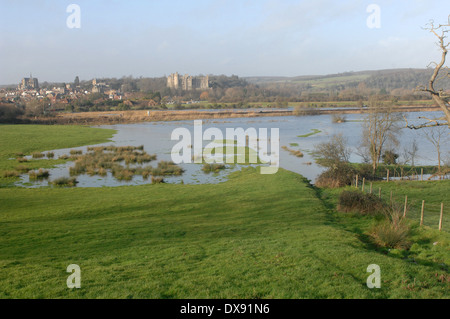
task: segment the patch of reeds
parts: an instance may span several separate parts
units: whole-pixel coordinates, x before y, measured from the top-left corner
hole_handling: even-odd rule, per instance
[[[30,168],[24,165],[19,165],[17,166],[16,166],[15,170],[22,173],[28,173],[26,172],[30,171]]]
[[[38,159],[39,158],[43,158],[45,155],[42,153],[38,152],[34,152],[33,154],[32,152],[32,158]]]
[[[17,159],[17,160],[19,163],[28,162],[28,159],[25,157],[20,157],[18,158]]]
[[[282,146],[282,150],[283,149],[289,152],[290,154],[300,158],[304,156],[304,154],[299,150],[295,150],[291,149],[286,146]]]
[[[48,178],[50,174],[49,173],[48,171],[41,168],[37,171],[31,171],[28,173],[30,181],[31,180],[39,180]]]
[[[58,187],[75,187],[78,182],[75,177],[60,177],[50,182],[50,184],[51,184]]]
[[[386,219],[377,225],[372,228],[370,232],[370,236],[372,240],[377,246],[398,249],[407,249],[412,245],[408,238],[410,232],[410,228],[407,222],[405,217],[403,217],[403,209],[399,206],[394,204],[385,210]]]
[[[151,179],[152,184],[156,184],[165,183],[163,177],[156,177],[152,176]]]
[[[46,157],[50,159],[50,158],[54,158],[55,154],[54,156],[54,152],[47,152],[46,155]]]
[[[150,162],[156,160],[156,155],[151,155],[146,153],[143,146],[101,146],[89,147],[84,155],[77,156],[74,166],[69,168],[70,176],[76,176],[82,174],[105,176],[109,170],[116,179],[121,180],[128,181],[132,179],[134,175],[141,175],[145,180],[152,176],[182,175],[183,169],[172,162],[168,161],[163,161],[159,162],[157,167],[148,166],[144,167],[136,166],[129,166],[134,164],[136,165]],[[127,166],[121,165],[122,162]]]
[[[20,176],[20,172],[15,170],[7,170],[9,171],[4,171],[2,176],[5,178],[16,177]]]
[[[215,163],[208,164],[210,163],[205,163],[202,168],[202,170],[206,173],[210,173],[212,172],[217,173],[221,170],[225,169],[227,167],[223,164]]]
[[[82,150],[70,150],[70,155],[80,155],[84,152]]]

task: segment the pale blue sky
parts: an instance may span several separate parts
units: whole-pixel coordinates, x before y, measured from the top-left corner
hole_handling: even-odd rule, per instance
[[[195,74],[220,74],[246,76],[290,76],[392,68],[423,68],[431,61],[440,57],[431,34],[421,29],[430,19],[443,23],[447,21],[450,9],[448,0],[262,0],[183,0],[114,1],[98,0],[80,1],[0,0],[0,84],[17,83],[31,72],[42,81],[73,81],[76,75],[85,80],[95,77],[119,77],[127,75],[150,77],[161,76],[174,72]],[[73,3],[81,7],[81,29],[70,29],[66,26],[67,6]],[[369,29],[366,24],[368,16],[366,9],[369,4],[378,4],[381,10],[381,29]]]

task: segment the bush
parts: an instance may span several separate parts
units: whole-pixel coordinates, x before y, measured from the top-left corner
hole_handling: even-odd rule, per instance
[[[390,248],[401,249],[408,249],[411,244],[408,240],[410,229],[406,222],[406,219],[402,216],[403,212],[398,208],[394,207],[390,207],[387,211],[387,218],[381,223],[374,227],[370,233],[370,237],[377,246]]]
[[[340,194],[339,198],[338,207],[338,211],[345,212],[357,212],[364,215],[373,215],[382,214],[386,208],[386,204],[379,198],[373,194],[365,193],[356,190],[354,191],[344,191]]]
[[[390,150],[386,150],[382,156],[383,163],[389,165],[393,165],[397,163],[397,158],[398,160],[399,155],[394,152],[395,151]]]
[[[328,168],[327,170],[320,174],[316,180],[315,185],[318,187],[322,187],[335,188],[347,186],[352,184],[353,178],[355,174],[355,170],[352,166],[347,163],[340,162]]]
[[[342,123],[346,122],[346,117],[344,115],[336,114],[332,114],[332,123]]]

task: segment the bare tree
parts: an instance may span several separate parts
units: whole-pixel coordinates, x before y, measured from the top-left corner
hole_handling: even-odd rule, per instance
[[[328,142],[324,142],[316,145],[314,150],[313,155],[317,157],[317,163],[322,166],[327,167],[331,167],[334,165],[341,163],[348,163],[351,151],[347,145],[348,144],[347,140],[343,137],[342,133],[332,136]]]
[[[417,141],[414,139],[412,143],[409,147],[405,147],[403,148],[402,159],[402,164],[407,165],[405,164],[411,163],[411,166],[415,167],[415,159],[417,155],[418,150],[419,150]]]
[[[383,148],[387,143],[391,143],[393,146],[398,145],[398,141],[395,135],[399,134],[401,128],[398,124],[400,117],[399,113],[394,113],[392,104],[385,105],[375,97],[369,99],[369,110],[367,115],[363,122],[361,147],[359,152],[362,157],[370,159],[374,175],[379,164],[382,154]]]
[[[421,118],[429,121],[419,125],[409,125],[405,117],[407,127],[413,129],[418,129],[426,127],[443,126],[448,126],[450,129],[450,112],[449,105],[450,95],[447,94],[443,88],[436,88],[438,81],[443,78],[450,77],[449,69],[445,66],[448,49],[450,42],[446,41],[447,35],[450,31],[450,15],[449,15],[447,24],[443,24],[435,25],[433,19],[424,29],[432,33],[438,40],[437,44],[441,52],[441,59],[439,63],[435,62],[430,62],[429,67],[434,65],[434,70],[429,81],[427,86],[419,86],[417,90],[430,93],[432,98],[437,105],[441,108],[444,113],[444,117],[433,119],[422,117]]]
[[[424,135],[428,141],[430,141],[436,149],[437,156],[438,162],[438,172],[440,175],[441,171],[441,154],[442,148],[449,140],[449,133],[446,127],[435,127],[433,128],[427,129],[423,131]]]

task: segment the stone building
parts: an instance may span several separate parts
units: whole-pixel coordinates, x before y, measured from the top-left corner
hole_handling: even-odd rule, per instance
[[[30,73],[30,78],[23,78],[20,84],[19,85],[19,89],[24,90],[28,90],[28,89],[32,90],[35,89],[35,90],[39,89],[38,79],[37,78],[33,78],[31,74]]]
[[[92,88],[91,92],[94,93],[104,93],[105,91],[108,87],[109,86],[104,83],[98,83],[96,79],[94,78],[92,82]]]
[[[194,77],[187,74],[181,76],[177,73],[172,73],[167,78],[167,87],[175,89],[181,89],[185,91],[196,89],[209,89],[209,76],[198,76]]]

